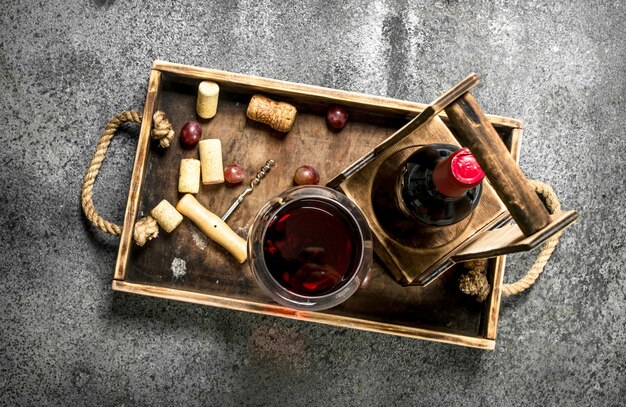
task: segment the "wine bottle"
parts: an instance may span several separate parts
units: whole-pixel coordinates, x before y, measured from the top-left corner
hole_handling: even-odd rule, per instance
[[[484,173],[469,149],[447,144],[435,144],[422,147],[408,158],[401,167],[395,184],[396,198],[396,207],[406,218],[422,224],[436,226],[447,226],[458,222],[467,217],[478,204],[482,190],[482,181],[484,177]]]

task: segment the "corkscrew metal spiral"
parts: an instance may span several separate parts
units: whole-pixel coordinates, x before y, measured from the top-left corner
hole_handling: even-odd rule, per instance
[[[256,174],[250,182],[249,187],[240,194],[227,210],[221,218],[225,222],[228,218],[245,198],[248,195],[253,192],[254,189],[261,181],[270,171],[275,164],[274,160],[271,159],[266,161],[266,162]]]

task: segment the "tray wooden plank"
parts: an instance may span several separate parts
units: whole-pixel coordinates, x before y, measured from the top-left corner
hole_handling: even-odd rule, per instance
[[[127,207],[113,285],[116,290],[329,324],[489,349],[495,346],[504,258],[490,260],[488,275],[494,291],[484,305],[458,292],[458,280],[463,267],[455,267],[427,287],[402,287],[375,261],[372,271],[374,277],[371,286],[357,293],[342,305],[323,312],[294,311],[274,304],[259,289],[247,265],[239,265],[223,249],[206,239],[190,221],[186,220],[171,235],[161,231],[159,237],[140,248],[134,245],[130,233],[135,220],[147,214],[163,198],[175,204],[180,197],[177,191],[179,159],[197,157],[197,149],[182,149],[177,136],[184,122],[195,119],[203,125],[203,138],[221,139],[225,164],[237,161],[246,168],[248,180],[270,157],[278,163],[227,222],[235,230],[246,231],[259,208],[270,198],[290,186],[293,171],[302,164],[314,165],[321,172],[322,182],[326,182],[392,134],[425,106],[420,104],[241,75],[156,61],[153,65]],[[299,111],[294,128],[286,135],[275,132],[263,125],[247,120],[245,110],[251,95],[260,91],[271,98],[292,102]],[[200,120],[195,113],[195,96],[199,80],[215,80],[221,86],[218,114],[211,120]],[[213,185],[203,186],[196,198],[215,213],[222,214],[244,187]],[[169,149],[163,150],[149,140],[150,117],[155,110],[165,110],[177,133]],[[522,125],[518,120],[489,116],[517,160]],[[349,124],[340,133],[329,130],[324,121],[325,108],[333,102],[348,105],[351,114]],[[186,261],[187,274],[178,278],[173,275],[171,265],[174,257]]]
[[[341,319],[342,324],[340,326],[335,315],[318,312],[313,313],[304,311],[298,311],[271,304],[261,304],[257,302],[235,299],[225,299],[224,297],[145,284],[130,283],[125,281],[114,280],[112,287],[116,291],[174,300],[235,310],[319,323],[335,326],[339,326],[368,331],[422,339],[445,343],[489,350],[493,350],[495,346],[495,334],[490,338],[483,338],[451,333],[441,332],[427,327],[417,328],[390,323],[367,320],[346,316]]]

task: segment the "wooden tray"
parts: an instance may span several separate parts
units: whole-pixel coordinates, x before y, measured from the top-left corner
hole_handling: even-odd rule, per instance
[[[275,159],[277,164],[261,183],[226,222],[235,230],[246,231],[260,207],[273,196],[290,187],[293,172],[299,165],[310,164],[319,169],[323,184],[393,133],[426,107],[421,104],[164,62],[155,60],[152,68],[125,216],[113,283],[114,290],[347,327],[493,350],[495,343],[505,257],[490,260],[488,270],[492,291],[487,301],[481,305],[458,290],[458,281],[464,267],[455,267],[426,287],[402,287],[382,267],[377,259],[374,263],[372,284],[366,289],[360,290],[344,304],[323,312],[296,311],[276,305],[260,291],[246,263],[240,265],[223,249],[210,241],[187,219],[170,235],[160,230],[160,236],[140,248],[133,243],[131,231],[137,218],[145,216],[163,198],[175,205],[179,198],[177,187],[179,162],[183,158],[197,158],[197,149],[182,149],[179,143],[179,130],[186,121],[197,120],[203,125],[203,138],[220,138],[225,163],[238,162],[248,170],[247,179],[251,178],[267,159]],[[299,110],[293,129],[285,136],[265,126],[248,120],[244,113],[253,93],[261,93],[274,99],[293,103]],[[201,120],[195,113],[196,86],[202,80],[213,80],[221,86],[218,114],[211,120]],[[202,187],[196,199],[220,216],[245,186],[212,185]],[[518,159],[522,126],[521,121],[497,116],[488,116],[514,158]],[[165,111],[177,132],[170,148],[163,150],[149,137],[153,112],[157,110]],[[350,111],[350,122],[341,132],[328,130],[324,117],[327,106],[333,103],[347,105]],[[175,258],[186,261],[186,274],[174,276],[171,265]]]

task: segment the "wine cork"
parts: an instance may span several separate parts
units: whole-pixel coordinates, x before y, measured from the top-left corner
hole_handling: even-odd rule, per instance
[[[246,112],[248,118],[268,125],[279,132],[288,132],[294,124],[297,111],[294,106],[284,102],[277,102],[262,95],[257,94],[252,97]]]
[[[182,159],[180,163],[178,190],[181,193],[192,193],[194,194],[199,192],[200,185],[201,161],[194,159]]]
[[[233,255],[239,263],[243,263],[247,257],[247,241],[242,238],[238,235],[223,221],[216,215],[200,204],[193,195],[187,194],[177,203],[177,209],[191,220],[211,239],[220,245]]]
[[[206,139],[199,142],[199,152],[201,164],[202,183],[205,185],[223,183],[224,181],[224,173],[222,159],[221,143],[219,139]]]
[[[199,84],[198,88],[196,108],[197,113],[201,118],[208,119],[215,116],[217,109],[219,93],[219,87],[216,82],[204,81]]]
[[[183,217],[168,201],[164,199],[151,211],[151,215],[157,222],[167,233],[171,233],[182,221]]]

